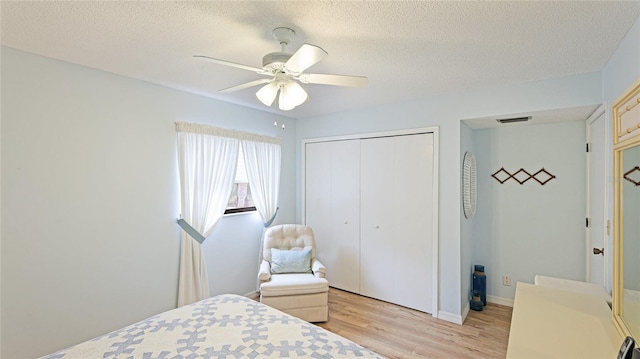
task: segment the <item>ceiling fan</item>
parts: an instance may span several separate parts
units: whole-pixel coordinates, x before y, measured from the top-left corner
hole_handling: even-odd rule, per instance
[[[303,72],[324,58],[328,53],[320,47],[305,43],[293,54],[285,52],[285,47],[296,33],[292,29],[285,27],[278,27],[271,32],[281,46],[283,50],[265,55],[262,61],[262,68],[258,68],[201,55],[194,55],[195,58],[212,62],[217,64],[234,67],[255,72],[260,75],[270,76],[268,78],[260,79],[220,90],[220,92],[227,93],[265,84],[256,93],[257,98],[266,106],[271,106],[278,97],[278,108],[283,111],[290,110],[303,103],[308,99],[307,93],[297,81],[306,84],[317,84],[356,87],[364,86],[369,82],[366,76],[352,76],[328,74],[315,74]]]

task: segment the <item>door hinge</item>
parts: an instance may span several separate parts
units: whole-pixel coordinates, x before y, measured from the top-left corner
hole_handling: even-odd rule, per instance
[[[586,143],[586,150],[587,154],[589,152],[591,152],[591,143]]]
[[[586,218],[586,227],[589,228],[590,226],[590,218]]]

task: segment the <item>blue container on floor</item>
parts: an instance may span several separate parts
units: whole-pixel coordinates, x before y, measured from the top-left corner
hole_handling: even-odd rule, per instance
[[[475,265],[473,275],[473,286],[472,290],[480,294],[480,298],[483,305],[487,305],[486,296],[486,276],[484,270],[484,265]]]
[[[476,311],[482,311],[484,305],[480,299],[480,295],[477,291],[473,291],[472,298],[470,302],[470,309]]]

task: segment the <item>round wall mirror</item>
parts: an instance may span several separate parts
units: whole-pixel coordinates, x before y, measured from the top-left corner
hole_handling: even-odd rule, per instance
[[[463,198],[463,207],[465,218],[472,218],[474,215],[476,210],[477,194],[477,185],[476,162],[475,156],[470,152],[466,152],[463,161],[463,186],[462,190]]]

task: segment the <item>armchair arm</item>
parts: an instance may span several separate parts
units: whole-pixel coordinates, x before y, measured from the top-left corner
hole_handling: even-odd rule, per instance
[[[270,280],[271,275],[270,270],[270,264],[267,260],[263,260],[260,265],[258,277],[260,281],[266,281]]]
[[[312,264],[312,271],[315,277],[320,278],[325,278],[326,273],[326,269],[324,265],[319,261],[317,259],[313,259]]]

